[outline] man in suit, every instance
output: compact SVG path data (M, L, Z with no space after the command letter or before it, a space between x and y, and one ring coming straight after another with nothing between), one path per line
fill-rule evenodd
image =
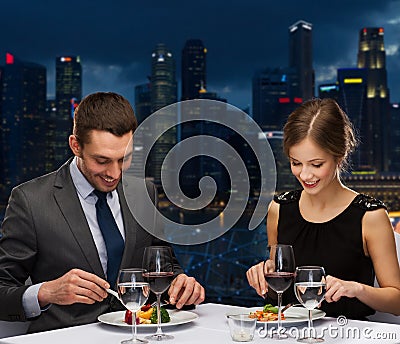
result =
M118 94L101 92L88 95L75 110L73 134L69 138L69 144L74 156L55 172L35 179L14 188L11 194L2 227L2 236L0 240L0 320L15 321L31 320L29 332L34 332L94 322L100 314L123 308L118 300L108 295L106 288L115 288L115 281L107 280L108 268L107 244L96 214L96 205L98 197L93 191L97 190L106 193L106 201L112 213L124 244L120 267L141 267L144 247L154 245L168 245L150 234L136 222L128 208L121 183L123 163L129 161L132 153L132 139L137 123L132 109L128 101ZM175 258L175 277L168 292L172 304L179 308L186 304L200 304L204 299L204 288L193 278L185 275ZM133 178L125 181L130 192L135 192L137 181ZM148 182L147 189L156 203L156 193L153 185ZM33 284L29 286L24 283L30 277ZM142 195L137 195L138 203Z

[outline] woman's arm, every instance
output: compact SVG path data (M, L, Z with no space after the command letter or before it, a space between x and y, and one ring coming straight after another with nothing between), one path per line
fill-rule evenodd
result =
M400 315L400 272L399 263L397 257L393 230L387 213L383 208L378 210L366 212L362 222L362 227L364 247L365 254L371 257L376 275L380 288L376 288L367 285L352 281L343 281L328 275L327 282L327 292L325 298L328 302L337 301L343 296L352 297L356 297L362 302L374 309L380 311Z

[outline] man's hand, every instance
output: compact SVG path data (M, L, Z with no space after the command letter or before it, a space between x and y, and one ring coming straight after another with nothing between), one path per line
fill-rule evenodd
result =
M76 303L93 304L93 303L103 301L107 296L106 289L110 287L108 282L93 274L79 269L73 269L57 279L43 283L39 290L38 297L39 305L43 307L49 304L68 305Z
M189 305L193 304L197 305L204 301L205 297L205 290L193 277L189 277L184 274L179 274L172 282L170 287L168 293L170 297L170 303L174 305L179 309L183 307L183 305Z

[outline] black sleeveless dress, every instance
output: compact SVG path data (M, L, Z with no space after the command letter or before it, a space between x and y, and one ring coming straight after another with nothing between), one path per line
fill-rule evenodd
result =
M308 265L317 265L325 267L325 273L344 280L354 281L373 286L375 277L371 258L364 256L361 221L366 211L370 211L386 207L382 202L363 194L358 194L347 208L333 219L323 223L312 223L305 220L301 215L299 207L299 201L302 190L289 191L273 197L275 201L280 204L278 228L278 244L289 244L293 246L297 266ZM352 319L363 319L367 316L373 314L374 310L355 298L342 297L338 302L327 303L325 300L320 308L330 316L336 317L342 315ZM297 302L292 286L284 293L283 304Z

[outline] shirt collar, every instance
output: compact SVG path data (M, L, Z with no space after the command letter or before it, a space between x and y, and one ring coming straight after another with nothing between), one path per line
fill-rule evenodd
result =
M82 173L79 169L77 165L77 157L75 156L70 165L70 171L73 182L77 191L82 198L86 200L89 196L95 197L92 193L94 189L94 187L90 184Z
M77 165L77 157L75 156L72 161L70 165L70 171L72 179L76 189L79 194L83 199L92 203L96 203L98 197L93 194L94 187L88 182L86 178L83 174L79 169ZM112 198L117 191L113 190L112 192L109 192L107 198Z

